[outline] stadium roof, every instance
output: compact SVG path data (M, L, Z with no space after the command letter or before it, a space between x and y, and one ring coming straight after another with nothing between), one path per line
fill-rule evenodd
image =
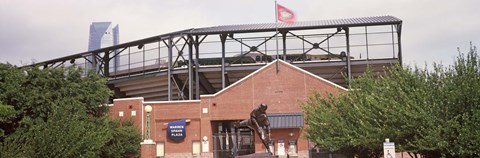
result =
M197 34L209 34L232 33L237 33L258 32L275 31L278 26L278 29L291 30L314 29L328 28L347 27L365 26L382 25L399 24L403 21L393 16L376 16L374 17L362 17L358 18L336 19L313 21L298 22L291 24L281 23L275 24L277 23L250 24L238 25L228 25L220 26L208 27L193 29L188 33Z
M46 61L33 64L35 65L50 64L67 60L80 58L87 56L93 53L100 53L107 52L119 49L141 45L160 41L175 37L187 35L199 35L222 34L247 33L261 32L276 31L277 26L279 30L296 30L321 29L347 27L372 26L379 25L397 25L402 23L402 20L393 16L375 16L373 17L366 17L324 20L314 21L296 22L292 24L278 23L249 24L237 25L229 25L209 27L187 29L163 34L117 45L81 53L71 55Z

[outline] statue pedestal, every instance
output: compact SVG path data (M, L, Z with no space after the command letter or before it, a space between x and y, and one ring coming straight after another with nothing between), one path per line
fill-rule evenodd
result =
M271 155L271 154L267 152L265 153L256 153L247 155L237 156L234 158L277 158L278 156Z

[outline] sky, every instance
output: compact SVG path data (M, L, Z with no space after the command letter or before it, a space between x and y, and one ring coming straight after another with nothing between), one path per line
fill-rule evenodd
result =
M160 0L64 0L0 0L0 63L11 63L19 66L29 64L33 61L39 62L87 51L88 45L89 26L92 22L103 21L111 21L120 25L120 43L128 42L175 31L198 27L205 27L223 25L265 23L275 22L274 0L176 0L172 1ZM475 46L480 46L480 1L476 0L370 0L353 1L341 0L322 1L318 0L278 0L277 2L294 11L297 16L297 21L313 21L317 20L391 15L403 20L402 37L402 45L404 64L421 66L435 62L450 66L458 54L457 47L463 53L467 52L471 43Z

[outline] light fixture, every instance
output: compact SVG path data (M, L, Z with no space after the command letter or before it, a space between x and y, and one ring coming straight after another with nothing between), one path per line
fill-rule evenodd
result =
M152 111L152 107L150 105L146 105L144 109L146 113L146 130L145 141L151 141L150 122L150 112Z
M146 105L145 108L145 112L149 113L150 112L152 111L152 107L150 105Z

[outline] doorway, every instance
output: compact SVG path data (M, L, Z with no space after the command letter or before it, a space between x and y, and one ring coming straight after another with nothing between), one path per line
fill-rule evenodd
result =
M254 131L249 128L241 128L235 129L232 125L235 121L212 121L213 141L213 150L215 158L232 158L236 156L251 154L255 152Z

